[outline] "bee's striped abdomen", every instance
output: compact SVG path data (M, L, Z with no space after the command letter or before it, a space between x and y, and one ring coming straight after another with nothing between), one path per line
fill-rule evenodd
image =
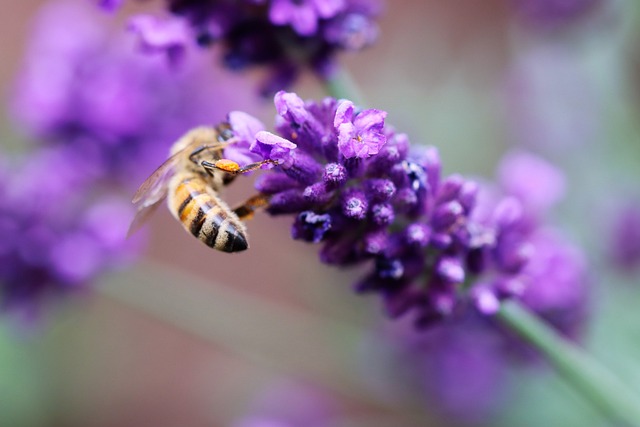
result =
M189 174L184 174L176 178L174 189L169 196L169 207L173 214L182 223L186 230L210 247L226 252L237 252L248 248L244 226L237 216L231 211L226 203L216 196L212 189L201 176Z

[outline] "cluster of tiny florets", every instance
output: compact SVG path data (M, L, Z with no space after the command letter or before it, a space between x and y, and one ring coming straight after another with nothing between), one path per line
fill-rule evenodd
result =
M231 2L222 0L167 0L167 8L172 17L165 20L146 15L134 17L131 22L130 28L139 35L142 46L146 51L165 51L172 62L180 61L188 47L197 45L204 47L221 45L223 63L230 69L239 70L256 65L267 65L273 71L263 87L263 92L272 94L293 82L302 67L310 67L322 76L328 76L333 70L333 58L338 51L350 51L359 50L369 45L376 39L378 31L375 19L381 10L377 0L244 0ZM109 11L115 9L120 2L102 1L101 6Z
M522 293L524 284L521 273L530 255L530 245L522 228L522 205L513 197L495 201L481 216L476 208L479 185L458 175L443 177L438 152L434 147L411 147L407 135L396 131L385 123L386 112L373 109L359 109L350 101L327 98L320 102L304 101L292 93L280 92L274 97L277 111L276 134L263 131L256 136L254 146L267 143L276 148L279 165L260 177L256 184L258 190L270 198L268 210L273 215L295 214L292 234L295 239L321 244L320 257L324 263L340 266L368 263L370 272L355 284L357 292L376 292L382 295L389 314L394 317L413 311L418 324L425 325L449 316L468 305L474 305L484 313L493 313L498 309L500 299Z

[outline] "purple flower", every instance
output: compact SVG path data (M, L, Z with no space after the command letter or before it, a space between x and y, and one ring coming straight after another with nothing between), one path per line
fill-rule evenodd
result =
M227 121L234 135L237 139L237 142L225 148L225 157L235 161L240 164L246 164L260 161L265 159L269 159L281 164L287 163L290 159L291 151L296 148L296 144L279 136L264 130L264 126L259 120L252 116L243 112L237 111L227 114ZM262 168L269 168L274 165L268 162Z
M609 227L610 236L609 239L609 248L610 256L614 264L631 273L640 266L640 202L637 200L631 200L624 205L619 207L613 217L612 223Z
M544 28L564 26L575 22L593 12L597 9L602 6L602 0L513 0L514 6L519 16L528 23Z
M322 77L328 77L335 68L333 64L336 53L342 50L354 51L362 49L375 41L378 33L375 19L381 13L377 0L242 0L231 2L220 0L166 0L168 11L190 28L190 42L184 38L182 27L173 24L169 26L156 24L145 17L136 27L144 46L166 50L171 60L175 60L175 51L182 53L183 49L191 44L205 48L215 45L221 46L223 64L234 71L256 66L266 66L272 71L260 90L265 94L270 94L292 84L303 68L310 68Z
M289 161L291 150L296 148L297 145L275 134L265 131L260 131L255 136L255 143L250 146L250 150L255 153L259 154L262 158L267 159L275 160L282 164L283 164Z
M271 22L277 25L291 25L296 32L303 36L311 36L317 32L319 20L333 17L344 8L344 0L272 0L269 12L269 18Z
M401 400L405 396L423 395L429 408L458 423L475 425L486 422L502 404L509 393L507 379L514 363L537 361L530 345L488 317L470 311L458 312L426 331L417 331L405 321L387 323L375 340L376 351L365 349L366 364L378 368L366 374L384 386L382 392L391 393ZM581 337L588 312L588 277L584 255L559 232L549 228L537 228L528 239L532 248L530 259L517 278L523 283L521 302L567 337L575 340ZM471 289L472 301L478 308L480 313L493 313L500 307L493 283L478 283ZM380 338L390 345L383 346L387 351L380 351ZM389 378L378 378L386 374Z
M506 87L506 96L508 103L508 121L513 139L516 144L549 152L569 152L598 142L604 125L602 107L596 87L597 76L589 70L584 57L580 52L563 44L549 43L542 43L519 52L510 69Z
M565 335L571 338L576 339L580 337L588 312L589 286L587 262L583 253L557 230L546 228L537 229L530 239L533 250L533 254L523 271L523 275L526 282L522 296L522 302L546 320Z
M97 0L99 6L103 9L108 12L113 12L120 8L124 0Z
M107 196L96 197L96 190L88 185L87 172L71 149L46 149L31 154L24 162L13 158L14 168L3 177L3 197L0 201L0 228L3 238L0 247L0 310L31 320L39 316L44 300L61 295L83 291L105 271L121 266L134 256L139 242L125 240L126 232L132 213L130 203Z
M338 148L341 154L346 158L367 158L378 153L380 149L386 142L386 137L384 133L384 120L386 117L386 112L373 109L365 110L354 115L354 104L349 101L345 100L339 103L334 120L334 126L337 130L338 134Z
M529 214L539 216L544 215L551 207L555 205L564 197L565 189L565 179L563 174L556 168L539 157L523 151L511 151L504 156L498 168L498 180L504 192L516 198L524 204L524 208Z
M250 408L242 418L233 424L234 427L328 427L332 425L339 412L338 404L331 396L319 388L302 382L284 381L272 385L261 393L252 404Z
M137 15L129 20L129 29L139 36L141 48L146 52L163 52L167 54L170 63L175 66L181 64L184 60L185 51L191 39L191 35L188 27L184 21L176 18L161 20L153 16L147 15Z
M561 180L551 166L523 153L513 154L502 167L502 178L510 178L509 197L486 198L477 183L456 175L442 177L439 157L435 148L411 149L407 136L393 130L384 123L386 113L378 110L359 110L350 102L328 98L320 102L304 101L293 93L279 92L275 97L277 135L263 131L258 132L256 141L273 145L287 152L285 158L257 181L257 189L270 198L268 211L273 214L292 214L296 217L292 230L294 238L321 244L320 258L325 263L343 266L368 263L370 272L355 284L357 292L375 292L381 295L389 315L395 318L409 313L418 326L426 326L474 307L487 315L495 313L502 298L521 297L526 285L523 271L532 255L531 232L540 213L525 215L525 208L531 206L532 211L545 209L560 196ZM525 173L534 173L539 179L537 186L528 184ZM273 151L260 151L263 156L273 156ZM476 206L479 195L483 201L484 205Z

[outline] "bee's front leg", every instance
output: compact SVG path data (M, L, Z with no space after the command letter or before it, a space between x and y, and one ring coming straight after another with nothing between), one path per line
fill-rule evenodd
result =
M242 220L250 219L252 217L256 210L268 206L269 202L268 196L263 194L258 194L253 196L247 200L239 206L233 209L233 212Z
M212 162L205 160L200 160L200 165L209 172L216 170L223 171L230 174L237 175L247 173L259 169L262 165L271 163L272 164L277 164L276 161L269 159L241 166L237 163L228 159L222 159Z

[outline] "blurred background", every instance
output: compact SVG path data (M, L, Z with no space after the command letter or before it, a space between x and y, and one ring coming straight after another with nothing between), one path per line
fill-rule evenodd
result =
M68 298L45 297L41 307L7 310L0 322L0 426L258 426L251 418L272 412L299 420L303 425L374 426L606 426L595 411L539 361L486 365L481 356L485 341L460 344L457 359L435 360L429 351L415 353L399 342L398 326L386 321L378 299L357 297L350 287L357 273L329 268L317 262L317 248L289 238L290 219L257 214L249 224L251 250L230 256L210 250L185 232L162 208L134 239L121 244L114 236L104 237L115 246L125 244L127 255L99 268L106 250L92 258L85 252L67 255L79 260L68 277L91 277L91 283ZM389 0L381 17L379 42L364 51L339 58L358 83L369 105L390 112L387 121L410 135L412 143L437 145L446 171L493 179L503 154L514 148L530 150L566 173L566 196L552 212L552 221L587 253L590 316L581 333L584 345L640 391L639 243L640 239L640 7L634 2L607 0L473 1ZM176 73L148 65L159 58L142 56L124 29L130 14L161 8L159 2L132 2L111 16L87 1L3 1L0 82L5 107L2 119L2 171L20 169L19 178L3 180L2 192L21 195L57 180L56 162L63 160L78 173L60 184L96 197L103 194L119 206L112 235L123 236L132 214L126 203L137 186L160 163L173 139L193 125L220 122L230 110L242 110L261 118L270 128L275 112L272 102L257 95L258 71L235 74L220 68L209 51ZM105 146L85 157L59 151L58 139L73 139L75 146L84 147L81 131L91 125ZM305 73L294 88L303 98L324 97L316 78ZM225 197L233 204L252 194L252 176L231 187ZM123 134L138 163L115 160L103 153L118 147ZM56 127L70 107L87 109L82 126ZM64 227L101 216L75 207ZM135 99L115 115L107 98L125 95ZM3 248L25 236L2 227ZM120 69L135 77L134 91L120 85ZM66 65L80 68L79 77L63 83ZM44 195L35 216L56 205ZM43 158L33 152L43 146L55 152ZM104 176L117 176L118 185L104 185ZM261 426L299 425L265 421ZM120 134L103 136L112 128L122 129Z

